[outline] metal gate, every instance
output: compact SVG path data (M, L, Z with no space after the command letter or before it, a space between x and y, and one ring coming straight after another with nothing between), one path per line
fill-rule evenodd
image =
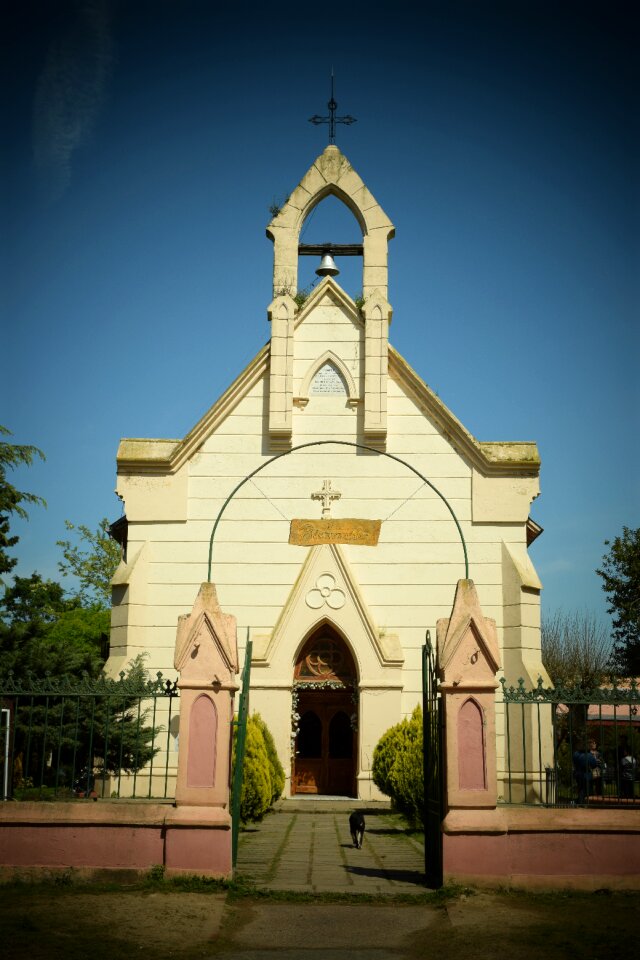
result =
M430 631L427 629L422 661L423 695L423 753L425 810L424 817L425 839L425 874L427 888L438 889L443 885L443 860L442 823L444 812L444 781L443 772L444 750L444 714L442 701L437 686L437 655L432 645Z
M241 689L237 719L232 722L232 729L235 728L234 745L234 763L230 802L232 822L232 866L235 870L237 860L240 819L241 798L243 781L247 725L248 719L252 646L252 641L247 635L244 670L242 674Z

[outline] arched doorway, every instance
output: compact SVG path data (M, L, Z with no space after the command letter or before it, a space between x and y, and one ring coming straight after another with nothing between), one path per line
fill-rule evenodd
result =
M304 645L297 659L294 672L294 710L298 718L292 769L291 794L311 794L354 797L356 793L357 739L357 678L354 660L344 641L335 629L328 624L323 624L311 636Z

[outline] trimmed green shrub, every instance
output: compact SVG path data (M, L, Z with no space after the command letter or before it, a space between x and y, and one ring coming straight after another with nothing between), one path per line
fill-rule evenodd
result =
M391 776L391 771L399 753L403 748L406 738L406 727L409 721L405 720L387 730L380 739L374 750L372 769L372 776L374 782L381 792L390 797L394 794Z
M410 719L405 719L384 733L374 751L372 773L374 782L382 792L391 798L394 809L401 813L413 824L423 824L424 804L423 743L422 714L421 707L417 705Z
M247 723L243 778L240 806L240 820L244 823L261 821L271 805L272 791L269 762L262 730L254 717L250 716Z
M285 775L284 770L278 756L273 737L269 729L259 713L255 713L252 718L259 727L262 733L269 763L270 775L272 792L271 801L272 804L278 800L282 794L285 783Z
M424 782L422 710L417 706L405 728L405 741L403 749L399 752L390 774L393 790L394 805L399 812L403 813L412 824L423 824L424 810Z
M254 714L248 717L246 736L243 781L240 804L240 819L242 823L261 821L271 806L280 796L284 788L285 778L284 771L278 757L271 733L259 714ZM234 739L233 763L235 767L235 741Z

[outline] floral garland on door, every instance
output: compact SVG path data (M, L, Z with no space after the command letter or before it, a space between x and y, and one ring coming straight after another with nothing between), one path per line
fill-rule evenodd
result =
M356 733L358 728L357 723L358 714L359 692L352 684L333 679L328 679L311 682L294 680L292 688L291 746L291 752L292 756L296 755L296 740L299 730L300 715L298 711L300 690L343 690L351 688L351 699L354 706L354 711L350 717L351 728Z

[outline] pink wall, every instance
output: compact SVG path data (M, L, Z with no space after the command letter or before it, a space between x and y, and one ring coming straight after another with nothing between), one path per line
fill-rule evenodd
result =
M199 811L197 816L167 804L105 803L34 803L4 804L0 806L0 868L72 868L96 870L127 870L144 871L155 865L163 864L169 873L195 873L216 876L232 876L230 818L225 811Z
M444 821L444 868L446 880L491 885L507 883L515 886L534 887L597 889L602 887L640 889L640 810L609 811L605 814L588 810L567 810L536 808L501 808L495 811L452 811Z

